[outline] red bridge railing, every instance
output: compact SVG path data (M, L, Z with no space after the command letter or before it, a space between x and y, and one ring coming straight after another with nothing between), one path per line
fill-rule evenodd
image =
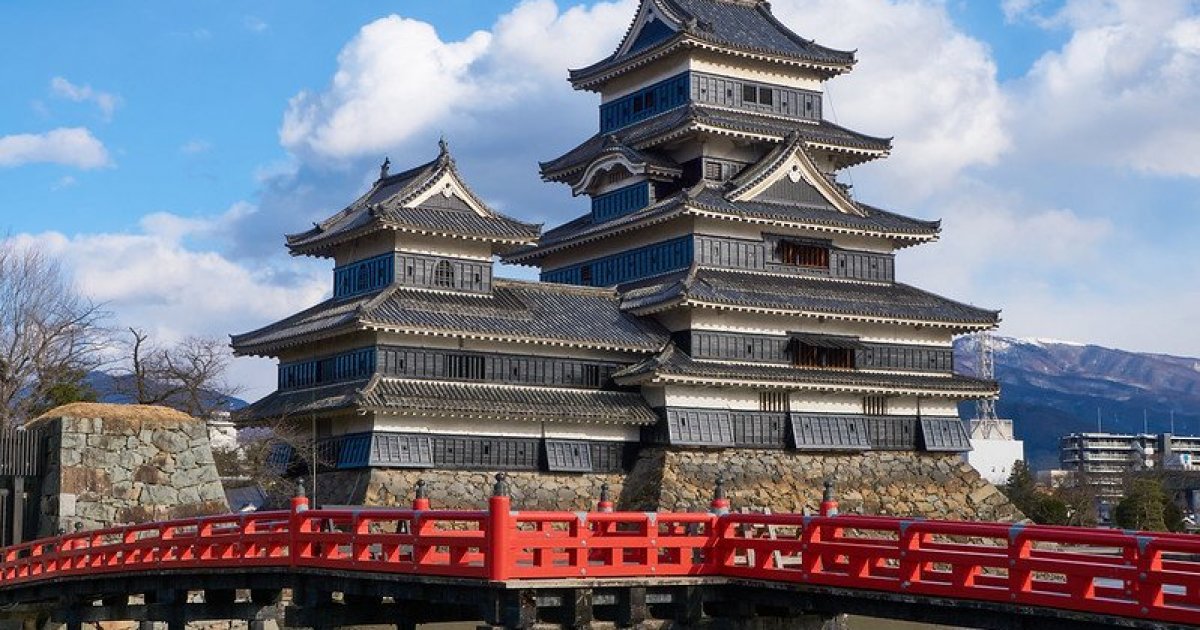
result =
M306 499L296 500L291 511L195 518L69 534L2 549L0 589L46 579L111 573L255 566L321 568L378 573L449 576L492 581L605 577L721 576L1066 609L1123 617L1185 623L1200 621L1200 537L1093 529L855 516L817 516L719 513L540 512L512 511L508 496L493 496L486 511L429 510L425 499L418 499L414 509L308 510ZM722 497L713 505L727 507Z

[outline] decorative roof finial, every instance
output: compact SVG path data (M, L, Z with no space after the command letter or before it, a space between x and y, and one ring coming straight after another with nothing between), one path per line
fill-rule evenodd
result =
M439 139L438 145L440 154L445 155L449 153L448 144L444 135L441 135Z
M389 172L390 166L390 158L385 156L385 160L380 167L380 175L379 179L383 179L389 176Z

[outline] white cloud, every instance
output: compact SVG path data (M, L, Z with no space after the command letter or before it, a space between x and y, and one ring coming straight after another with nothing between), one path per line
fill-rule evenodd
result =
M776 15L803 37L814 38L821 44L840 49L857 49L859 62L850 74L829 81L826 116L850 128L877 135L895 136L893 156L877 166L867 167L887 182L895 197L892 202L907 203L953 185L960 171L971 166L995 164L1011 145L1006 120L1007 99L996 80L996 67L986 46L955 28L944 3L924 0L903 1L877 0L777 0L771 4Z
M1072 30L1071 37L1061 50L1050 51L1039 59L1023 82L1015 89L1024 124L1019 127L1020 139L1027 150L1046 159L1130 169L1154 175L1200 177L1200 120L1196 105L1200 100L1200 14L1194 1L1175 0L1147 3L1134 0L1070 0L1051 20Z
M221 231L221 224L249 207L239 204L220 216L209 218L186 218L164 213L147 216L141 222L142 229L133 233L107 233L67 235L57 231L11 237L19 244L33 247L60 258L79 288L113 314L112 323L119 329L129 326L144 328L162 342L174 342L190 335L221 336L253 330L319 302L330 291L329 272L324 263L305 264L295 260L276 260L251 266L239 263L218 252L190 246L188 240ZM247 396L253 399L274 389L269 361L234 361L234 380L248 386Z
M76 85L64 78L56 76L52 78L50 83L52 94L76 102L92 102L98 107L105 121L111 120L114 112L121 102L120 97L114 94L93 89L90 85Z
M0 167L19 166L32 163L52 163L84 169L94 169L111 165L110 157L102 142L95 137L87 128L60 128L41 134L20 134L0 136Z
M68 188L73 187L78 183L75 177L70 175L65 175L61 177L52 185L51 190L56 191Z
M212 142L200 139L192 139L180 146L180 152L186 155L196 155L208 152L213 148Z
M270 25L262 19L256 16L248 15L243 18L243 26L248 30L255 33L261 33L269 30Z
M461 41L444 42L430 24L393 15L368 23L339 54L337 71L325 92L302 92L291 99L280 130L281 143L290 150L309 159L339 161L366 155L377 155L441 124L462 127L477 114L521 107L532 121L538 108L536 93L549 87L567 92L563 77L566 66L593 61L610 51L633 12L633 1L603 2L591 7L574 7L561 14L552 0L531 0L499 19L493 31L476 31Z

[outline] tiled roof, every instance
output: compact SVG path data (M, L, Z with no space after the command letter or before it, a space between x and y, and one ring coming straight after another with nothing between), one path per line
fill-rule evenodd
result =
M766 275L716 269L694 268L688 271L661 278L645 285L625 287L622 307L634 313L646 313L684 301L720 305L735 308L793 311L855 318L910 321L961 327L991 327L999 320L999 313L950 300L905 284L862 283L800 277Z
M330 246L377 229L388 228L458 236L509 244L521 244L536 240L541 226L525 223L491 210L475 197L458 176L454 162L443 144L441 153L437 159L412 169L379 179L367 193L343 210L305 232L286 236L287 244L293 253L324 255ZM431 186L448 171L456 177L475 205L483 209L484 216L468 208L458 209L406 206Z
M322 415L340 411L353 407L357 401L360 391L368 385L368 381L362 380L299 390L285 391L276 391L243 409L236 412L237 419L242 422L253 422L272 418L303 417L311 415Z
M794 224L828 229L889 235L914 240L932 240L940 230L940 222L917 219L858 203L863 216L847 214L829 206L811 206L765 201L729 201L719 187L699 186L666 198L641 210L598 223L593 222L591 212L545 232L536 245L524 247L505 256L505 262L522 263L537 260L548 252L595 240L686 214L720 215L737 220Z
M583 422L629 424L654 424L656 416L639 393L559 388L500 385L375 377L368 381L357 381L295 391L276 391L238 413L239 421L250 422L272 418L343 413L353 410L377 411L400 415L456 417L485 420L515 420L537 422Z
M653 351L662 347L669 335L656 324L628 315L619 308L619 300L613 290L501 279L497 279L491 294L482 295L434 292L394 287L372 296L346 301L331 300L262 329L232 338L237 354L269 354L283 347L301 342L315 335L331 335L357 329L374 328L443 336L467 336L555 345L583 346L634 351Z
M362 394L361 404L364 409L425 417L432 415L497 420L511 420L537 422L585 422L645 425L656 423L657 417L639 393L555 388L490 385L435 381L383 378Z
M618 69L628 62L636 62L677 45L694 41L740 51L803 62L825 68L827 74L835 74L849 69L855 62L854 53L827 48L798 36L773 16L768 2L755 0L643 0L656 3L676 23L679 33L644 49L633 50L621 55L621 47L611 56L593 65L570 71L570 80L578 86ZM627 38L637 34L627 33Z
M918 219L883 210L861 203L855 204L865 216L857 216L841 212L830 206L807 206L788 203L778 203L766 201L729 201L719 190L705 189L688 202L695 207L715 211L732 216L759 219L771 219L802 224L824 225L862 231L925 236L935 236L940 228L940 222Z
M855 388L863 391L914 390L952 394L969 394L983 396L992 396L998 393L998 383L955 374L943 376L932 375L893 374L844 370L809 369L770 365L751 365L698 361L672 345L657 356L617 372L614 376L618 383L631 384L666 376L688 377L693 380L712 382L738 381L793 386L798 389Z
M366 295L348 299L330 299L279 321L259 329L238 335L231 335L231 344L238 355L254 355L260 348L290 345L293 340L325 335L333 331L345 329L356 324L362 308L369 304L379 296Z
M605 148L611 136L624 145L639 150L653 146L664 139L703 126L726 131L730 133L772 137L782 141L796 133L806 142L874 153L887 153L891 147L891 139L870 136L853 131L824 120L815 123L694 104L673 109L616 131L597 134L560 157L540 164L543 178L549 181L560 181L571 183Z

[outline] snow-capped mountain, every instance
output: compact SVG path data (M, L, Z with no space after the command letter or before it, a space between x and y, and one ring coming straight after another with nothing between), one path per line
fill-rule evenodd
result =
M1048 468L1057 466L1057 445L1059 436L1071 432L1096 430L1098 409L1103 430L1118 432L1142 432L1144 412L1149 431L1154 433L1170 431L1172 410L1176 434L1200 435L1200 359L1132 352L1060 340L995 337L996 375L1003 389L997 411L1004 417L1013 418L1017 436L1026 441L1026 456L1035 468ZM975 337L962 337L956 344L956 370L974 375L977 365L977 350ZM974 417L973 406L963 405L963 418Z

